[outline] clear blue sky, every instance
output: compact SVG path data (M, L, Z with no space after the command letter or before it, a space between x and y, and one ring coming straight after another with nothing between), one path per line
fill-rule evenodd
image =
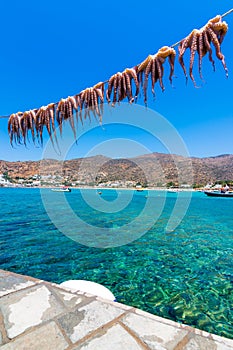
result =
M14 112L26 110L57 101L61 98L78 93L85 88L107 79L113 74L138 64L150 54L156 53L161 46L172 44L189 34L192 29L201 27L211 18L218 14L222 14L232 7L232 0L221 1L217 0L186 2L179 0L175 2L170 0L159 2L145 0L94 1L58 0L54 1L42 0L38 2L23 0L19 1L13 0L9 2L1 1L0 10L1 49L0 60L0 115L8 115ZM206 83L199 89L194 88L190 80L186 86L182 70L176 60L174 88L169 85L168 79L164 79L166 89L163 94L156 85L157 101L149 100L149 107L155 109L172 123L186 143L189 153L193 156L211 156L226 153L233 153L233 139L232 135L233 119L233 13L225 18L229 26L229 30L222 45L222 52L224 53L230 76L227 80L220 61L215 58L217 72L213 72L207 57L203 58L203 73ZM0 119L0 159L13 160L40 159L42 150L31 146L27 149L23 145L12 150L7 135L7 120ZM79 146L85 148L91 137L94 143L96 134L92 133ZM127 137L127 129L122 132L117 128L113 137ZM135 130L135 139L148 136ZM195 67L194 72L197 83L201 84ZM155 144L151 151L162 151ZM143 97L137 102L143 105ZM136 146L135 155L139 152Z

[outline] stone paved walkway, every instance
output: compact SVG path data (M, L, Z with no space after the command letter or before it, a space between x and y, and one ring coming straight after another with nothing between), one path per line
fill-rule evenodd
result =
M95 296L80 292L74 293L55 284L0 270L0 350L106 350L211 350L228 350L233 349L233 340L227 339L158 317L142 311L138 309L114 302L107 301Z

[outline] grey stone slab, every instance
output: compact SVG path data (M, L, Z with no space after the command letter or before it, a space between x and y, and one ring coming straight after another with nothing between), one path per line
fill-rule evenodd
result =
M95 300L88 304L76 309L76 310L65 315L58 319L58 321L69 337L73 343L74 343L81 339L96 329L104 325L119 316L125 312L124 309L119 308L114 306L110 304Z
M115 307L121 308L122 310L129 311L135 309L131 306L125 305L126 304L119 303L115 301L112 301L104 299L100 297L96 297L96 300L98 300L109 304L114 306Z
M11 339L22 333L29 328L38 325L44 321L49 320L63 312L67 310L57 300L50 291L45 285L37 285L26 290L19 291L5 296L0 299L0 308L3 314L4 322L8 337Z
M217 345L216 349L219 350L232 350L233 348L233 346L229 346L225 344L221 343L216 343L216 347Z
M173 349L188 333L187 331L170 325L161 323L149 318L132 313L130 313L123 317L122 322L129 328L145 343L153 350L158 350Z
M139 343L122 327L118 323L111 328L97 335L84 343L73 349L74 350L98 350L96 349L105 350L111 350L109 349L118 350L143 350L146 348L141 347Z
M60 288L51 287L50 285L50 290L53 290L58 296L65 305L67 308L71 309L76 308L76 306L83 302L84 302L88 299L84 295L80 295L69 292Z
M209 338L210 337L216 342L217 348L219 350L226 350L233 349L233 339L226 338L213 334L209 334ZM197 331L196 329L195 331Z
M7 344L0 346L0 350L63 350L67 349L69 345L65 339L62 333L55 323L56 322L52 322L43 326L42 326L27 334L23 335Z
M0 274L0 297L24 288L35 285L35 282L29 280L25 277L17 275L6 274L2 274L1 276Z
M215 343L211 339L203 338L205 337L194 336L194 337L190 339L186 345L181 349L184 350L217 350L217 347Z
M9 273L9 272L4 270L0 269L0 278L5 277L10 274Z
M208 338L204 336L205 337L194 334L190 334L190 338L186 345L181 349L184 350L232 350L233 348L232 346L223 342L221 343L214 341L210 333ZM224 342L224 337L223 340Z

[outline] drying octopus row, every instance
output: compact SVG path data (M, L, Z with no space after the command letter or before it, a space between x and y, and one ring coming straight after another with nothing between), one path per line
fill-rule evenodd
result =
M104 83L100 82L93 87L85 89L79 94L74 96L70 96L65 99L61 99L58 103L52 103L46 106L43 106L38 109L15 113L10 116L8 122L8 131L11 144L15 143L18 144L22 143L22 138L25 145L28 139L28 132L31 131L32 139L34 143L36 139L43 143L43 130L45 126L53 143L52 135L56 138L56 123L59 125L60 133L62 133L62 129L63 121L69 120L71 126L75 136L76 136L76 132L74 118L74 113L76 113L76 117L82 121L82 112L84 112L84 119L87 115L90 117L89 111L92 111L95 116L97 115L100 120L102 114L100 110L101 109L100 105L104 103Z
M74 96L70 96L65 99L61 99L58 103L52 103L47 106L24 112L19 112L11 115L8 122L8 130L11 144L14 142L21 143L23 138L25 145L28 138L28 132L31 131L33 141L38 138L42 144L43 138L43 128L46 127L48 134L52 140L52 134L56 139L56 122L59 126L61 134L64 119L69 121L76 137L74 117L74 112L76 112L76 116L83 124L83 113L85 118L90 116L90 111L102 121L104 94L104 87L105 83L101 82L90 88L87 88ZM140 64L132 68L126 68L123 72L119 72L110 77L106 91L106 100L113 105L127 98L130 103L136 102L140 91L140 86L143 86L144 99L144 103L147 104L147 91L149 76L151 79L151 84L152 94L155 94L154 87L158 81L163 92L164 90L163 78L164 74L164 64L167 58L170 66L169 80L172 82L176 52L174 48L167 46L163 46L155 55L150 55ZM221 44L227 32L228 28L227 22L222 21L222 16L217 16L212 19L200 30L194 29L187 37L180 41L178 49L179 55L178 60L182 68L187 80L187 74L184 62L184 55L187 49L190 49L189 75L195 86L196 86L193 74L194 57L197 51L199 57L198 66L201 79L203 79L201 69L203 57L208 53L210 61L215 68L212 52L211 43L214 47L216 52L216 56L222 63L227 76L228 73L224 56L221 51Z
M149 55L142 63L135 67L130 69L128 68L121 73L119 72L110 77L106 94L106 98L109 104L111 101L111 92L112 94L112 105L122 100L127 97L130 103L136 101L139 93L140 85L143 85L144 103L147 104L147 89L149 76L151 77L152 93L154 95L154 87L156 82L158 81L163 92L164 90L163 78L164 72L164 63L167 57L168 58L170 69L169 79L172 84L172 77L174 73L174 65L176 53L175 48L164 46L154 55ZM209 52L209 59L215 67L213 58L211 44L215 47L217 58L221 60L227 76L228 74L224 56L221 52L221 44L228 30L228 26L226 22L222 21L222 17L219 15L207 22L207 24L199 30L195 29L184 39L180 43L178 48L179 54L178 60L182 68L187 80L187 75L183 57L187 49L190 48L190 59L189 74L195 86L196 84L192 73L194 61L195 53L198 52L199 58L199 71L201 79L203 79L201 70L202 58ZM134 82L136 89L134 96L132 93L132 80Z
M149 75L151 75L152 85L152 92L154 95L154 86L158 79L162 90L164 90L164 86L162 81L164 70L163 64L168 56L171 69L169 78L170 82L174 71L174 62L176 53L174 49L167 46L163 46L155 55L150 55L139 65L135 67L126 69L121 73L119 72L110 77L108 83L108 87L106 93L106 98L109 104L112 100L112 105L116 105L114 104L121 101L127 97L130 103L138 101L137 100L140 89L140 85L143 85L144 97L144 101L146 105L147 102L147 88ZM134 82L135 87L135 91L133 94L133 89L132 82ZM111 101L111 93L113 97ZM143 81L143 74L144 76L144 84Z

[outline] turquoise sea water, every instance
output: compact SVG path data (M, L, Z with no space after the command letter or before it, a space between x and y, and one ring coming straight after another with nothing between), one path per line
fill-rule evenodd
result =
M176 199L177 194L153 191L152 195L155 207L158 203L158 197L165 196L165 206L158 220L150 230L137 240L124 246L103 249L85 246L68 238L55 227L48 216L42 203L39 189L15 189L1 188L0 193L1 212L0 221L0 268L59 283L69 279L84 279L101 283L110 289L119 301L142 309L157 315L190 325L220 335L233 338L233 198L211 198L202 193L194 193L186 215L178 227L172 232L166 232L165 228ZM136 217L145 206L147 192L134 193L131 203L119 213L102 213L88 207L83 200L79 190L64 194L70 206L85 221L100 228L119 227ZM102 197L110 203L117 197L116 191L102 190ZM59 204L59 193L54 193L54 211ZM90 196L99 196L95 190L89 190Z

